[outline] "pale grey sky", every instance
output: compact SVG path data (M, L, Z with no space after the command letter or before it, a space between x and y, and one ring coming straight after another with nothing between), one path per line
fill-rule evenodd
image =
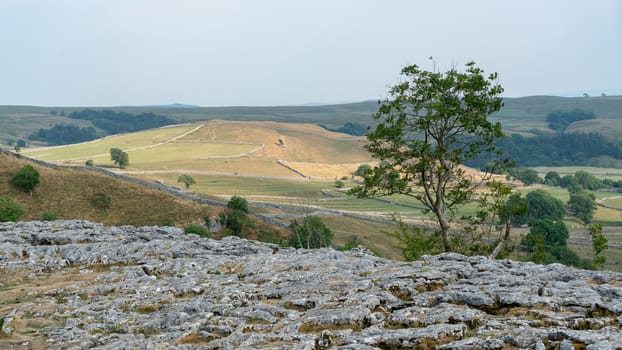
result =
M0 104L24 104L54 106L102 106L164 104L176 102L209 106L244 105L285 105L319 102L355 101L385 97L388 86L397 82L400 69L406 64L417 64L426 69L434 68L428 57L433 56L440 71L474 60L487 72L498 71L506 96L601 94L622 94L622 0L512 0L429 1L387 0L93 0L0 0Z

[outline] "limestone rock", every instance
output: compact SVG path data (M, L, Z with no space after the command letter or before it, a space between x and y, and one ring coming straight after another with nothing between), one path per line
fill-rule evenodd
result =
M168 227L108 227L84 221L0 223L0 295L17 295L11 303L0 304L0 317L3 321L0 348L21 342L20 334L32 334L52 349L117 349L121 348L156 349L429 349L494 349L515 348L538 349L615 349L622 344L622 274L578 270L556 264L545 266L535 264L449 254L422 257L419 261L408 263L380 259L363 248L340 253L331 249L297 250L231 237L218 241L185 234L180 229Z

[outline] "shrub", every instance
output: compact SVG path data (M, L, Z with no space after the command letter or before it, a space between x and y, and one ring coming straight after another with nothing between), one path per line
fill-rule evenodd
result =
M111 203L111 197L106 194L102 192L96 192L91 199L91 202L94 207L100 209L107 211L108 211L109 208Z
M201 237L205 237L208 238L210 237L210 233L201 225L195 224L191 224L193 225L189 225L184 228L184 232L187 234L195 234Z
M312 249L330 246L333 236L332 232L324 224L318 216L306 216L301 224L295 220L291 223L290 228L292 231L292 235L290 239L290 246L297 248L301 248Z
M0 197L0 222L17 221L25 214L25 210L23 206L17 203L7 196L2 196L4 197Z
M228 208L234 210L238 210L245 213L249 213L248 204L247 200L239 196L235 195L228 201L227 206Z
M93 166L94 164L93 160L89 160L91 159L87 160L86 159L85 165L88 166Z
M22 167L13 177L11 180L11 184L16 187L28 192L29 192L32 197L32 191L37 184L39 184L40 178L39 172L31 165L27 164Z
M224 234L229 233L242 238L246 236L244 233L244 229L248 227L252 228L255 227L255 222L242 211L240 210L234 210L230 209L220 214L220 221L225 227L229 231Z
M346 185L345 184L344 182L340 180L336 180L334 184L336 185L334 186L338 188L342 188Z

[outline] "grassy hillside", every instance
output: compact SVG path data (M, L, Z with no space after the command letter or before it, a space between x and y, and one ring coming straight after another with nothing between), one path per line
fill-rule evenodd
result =
M364 138L347 135L328 131L316 125L269 122L239 122L216 120L204 123L162 128L123 135L117 135L85 143L54 147L24 149L23 153L27 156L47 161L77 164L82 165L88 158L100 166L112 166L108 150L114 147L123 149L129 154L130 165L126 170L132 172L142 171L166 173L172 171L193 173L197 175L218 173L263 176L292 177L302 177L301 173L307 176L332 179L350 175L361 163L374 161L363 148Z
M40 220L44 212L56 213L59 219L82 219L112 225L153 225L174 224L181 226L194 222L201 222L208 213L219 211L217 209L178 199L170 195L135 184L111 178L98 173L68 169L56 170L34 165L41 175L41 179L32 196L9 185L9 180L26 162L0 153L0 196L8 195L26 208L26 215L22 220ZM95 208L90 201L96 192L103 192L111 197L111 204L108 211Z

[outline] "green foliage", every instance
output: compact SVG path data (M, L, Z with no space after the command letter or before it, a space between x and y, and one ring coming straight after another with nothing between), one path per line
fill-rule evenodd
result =
M244 231L246 227L251 228L255 227L255 222L244 212L240 210L234 209L230 209L220 214L220 222L224 225L228 232L234 235L243 238L245 237Z
M374 118L380 121L375 129L367 134L368 143L365 147L374 157L380 160L380 164L364 177L364 184L350 191L360 197L388 195L398 193L415 198L434 214L439 224L445 251L452 251L449 235L449 221L457 208L471 201L477 184L459 166L485 152L496 153L495 140L503 136L500 124L488 121L489 114L500 110L502 103L500 95L503 91L502 87L496 84L497 73L484 77L482 70L472 62L466 65L466 72L460 72L453 68L445 73L420 70L415 64L402 69L403 81L390 89L391 97L383 102Z
M365 125L350 122L346 122L344 126L337 129L328 129L330 130L348 134L356 136L361 136L365 135L368 129L369 128Z
M530 168L522 167L517 168L508 170L508 174L512 177L522 182L526 185L539 184L543 182L542 178L540 178L536 170Z
M593 264L596 269L602 269L606 261L604 253L608 248L608 241L606 237L602 233L602 225L599 224L589 225L588 230L592 240L593 256L594 254Z
M201 237L207 238L211 237L210 233L201 225L193 224L185 227L184 228L184 233L189 234L195 234Z
M547 185L552 186L559 186L561 182L561 178L559 174L557 172L553 171L548 171L550 172L547 172L544 179L544 183Z
M540 189L531 192L526 195L528 205L527 214L516 216L513 221L515 225L530 224L530 225L534 222L540 220L545 220L558 221L562 220L565 214L565 208L563 202L544 190Z
M334 183L335 187L339 188L343 188L345 185L344 181L340 180L336 180Z
M532 225L529 234L520 242L529 248L533 248L537 244L541 243L547 246L566 246L569 235L568 229L563 221L554 221L546 219L535 221Z
M104 130L110 134L114 134L139 131L169 125L176 124L176 121L165 116L156 114L149 112L136 115L124 112L117 112L110 110L87 110L89 109L71 113L68 117L73 119L88 120L92 122L97 127Z
M31 134L28 138L31 140L44 141L48 143L48 145L60 145L78 143L96 139L97 135L96 130L92 127L82 127L72 124L57 124L49 129L39 129L38 132Z
M90 160L86 160L85 163L86 166L93 166L94 164L93 160L89 159Z
M109 208L111 204L111 197L105 193L101 192L96 192L91 199L91 203L95 208L103 210L108 211Z
M580 170L575 173L574 176L578 183L583 189L590 190L597 190L606 187L602 181L586 171Z
M529 167L542 166L568 166L577 165L610 166L611 161L599 160L603 157L611 159L616 165L615 159L622 159L622 145L611 142L603 135L597 132L552 134L532 131L536 136L526 137L519 134L513 134L499 141L498 146L508 158L513 160L517 166ZM481 157L481 158L467 162L469 166L483 168L490 157Z
M425 227L411 227L400 221L395 231L386 233L390 236L398 239L399 243L398 248L406 261L413 261L418 259L423 255L427 254L432 255L442 253L444 249L441 236L439 232L429 232Z
M27 146L27 144L25 140L21 139L20 138L17 142L17 146L21 147L22 148L28 147Z
M129 165L129 157L127 153L118 148L111 148L110 150L111 160L122 169Z
M244 213L249 213L248 202L247 200L242 197L235 195L231 197L231 198L227 204L227 208L240 211Z
M582 259L566 245L569 235L568 229L563 221L554 222L550 220L538 220L533 225L529 233L520 243L527 247L530 252L528 259L534 262L543 264L560 263L581 268L592 268L591 262Z
M32 165L26 164L12 177L11 182L12 185L18 188L29 192L32 197L32 192L35 187L40 181L40 174Z
M548 114L546 120L550 128L556 131L561 132L565 131L569 125L575 122L583 120L595 119L595 116L593 112L580 109L574 109L572 110L556 110Z
M44 212L42 215L42 221L53 221L58 220L58 214L55 212Z
M583 190L574 192L570 192L570 198L567 204L570 213L584 222L584 223L589 224L591 221L595 212L596 208L595 196L594 195Z
M7 196L2 196L0 199L0 222L17 221L25 214L25 210L23 206L17 203Z
M318 216L306 216L301 224L296 219L289 225L292 232L292 235L290 239L290 246L297 248L315 249L330 246L333 236L332 232L324 224Z
M371 173L372 173L372 167L368 164L361 164L354 173L355 176L358 176L363 177Z
M188 175L184 174L183 174L179 176L178 181L179 182L183 183L185 185L186 189L189 189L190 186L197 183L196 182L195 179Z

